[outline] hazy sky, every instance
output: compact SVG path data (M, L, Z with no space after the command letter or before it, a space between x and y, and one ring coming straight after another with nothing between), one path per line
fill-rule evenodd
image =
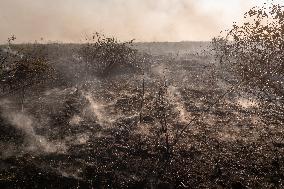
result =
M160 41L209 40L214 36L218 35L220 31L229 27L233 21L241 21L244 13L251 7L255 5L262 5L266 0L0 0L0 43L4 43L13 33L17 38L17 42L29 42L43 38L46 41L78 42L83 41L85 35L89 35L96 31L117 37L123 40L129 40L134 38L138 41ZM284 0L277 0L280 2Z

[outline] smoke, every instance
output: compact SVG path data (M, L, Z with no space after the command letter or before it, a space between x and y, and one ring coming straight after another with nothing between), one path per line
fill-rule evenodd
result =
M246 109L253 108L257 108L259 103L255 100L251 99L243 98L239 98L237 101L237 105L241 107L242 108Z
M44 136L38 135L35 131L37 121L32 117L28 115L23 112L17 111L11 106L11 102L7 100L4 100L0 101L0 108L5 111L1 111L1 116L10 124L25 135L25 141L26 145L24 145L24 149L22 149L22 151L31 152L40 152L51 153L60 152L62 153L66 151L66 148L64 144L60 143L56 143L48 141ZM8 154L10 153L6 153L6 155ZM5 154L1 154L4 155L5 157Z
M43 39L55 41L58 40L64 42L82 42L85 34L89 34L95 31L103 32L107 34L114 35L123 40L128 40L134 38L140 41L170 41L193 40L209 40L223 29L224 23L231 23L235 20L229 15L236 15L234 11L238 11L238 17L243 7L249 6L241 0L236 0L228 2L223 0L215 1L203 0L201 1L187 0L107 0L103 1L99 0L87 0L83 1L71 0L53 0L49 1L43 0L8 0L0 0L0 19L1 25L0 38L0 42L5 42L7 38L13 34L17 35L18 41L25 42Z
M174 104L176 109L179 113L179 120L183 123L187 123L190 119L190 114L186 109L184 103L182 102L182 98L180 92L179 92L177 87L171 86L170 85L167 89L168 95L168 99Z
M82 120L82 119L79 115L75 115L70 119L69 124L72 125L79 125Z
M100 125L105 126L111 126L112 123L115 122L116 118L111 118L109 114L105 111L107 111L106 108L109 105L102 104L104 103L97 102L94 100L91 94L92 93L83 93L83 95L89 103L89 107L87 108L93 115L96 119L96 120Z

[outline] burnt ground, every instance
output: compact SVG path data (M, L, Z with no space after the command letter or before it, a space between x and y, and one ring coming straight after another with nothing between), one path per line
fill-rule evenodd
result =
M256 98L239 87L216 102L232 85L226 81L211 56L206 55L182 55L166 61L164 56L157 56L144 75L128 72L118 72L107 78L92 77L87 80L57 85L36 85L29 87L25 95L24 110L21 110L20 91L2 95L0 102L0 188L217 188L283 188L284 170L284 154L283 127L278 124L266 125L262 115L265 110L261 109ZM143 102L141 96L144 77L144 93Z

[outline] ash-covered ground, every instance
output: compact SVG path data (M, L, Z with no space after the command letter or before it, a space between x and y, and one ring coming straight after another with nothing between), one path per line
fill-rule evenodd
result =
M80 45L49 44L44 46L49 64L53 65L58 77L54 80L37 81L30 85L3 88L0 101L0 188L235 188L283 188L284 171L283 160L283 127L279 124L269 125L265 124L265 109L261 108L259 98L235 83L234 77L226 72L214 58L208 43L197 43L184 42L180 43L138 43L133 46L148 56L142 65L113 65L107 75L103 77L90 71L79 53Z

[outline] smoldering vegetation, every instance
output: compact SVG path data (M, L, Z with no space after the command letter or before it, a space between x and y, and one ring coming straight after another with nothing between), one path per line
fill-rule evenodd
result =
M283 127L279 124L265 124L263 115L267 115L256 95L239 86L232 88L237 82L237 78L226 70L215 60L209 43L192 43L188 42L178 43L121 43L112 38L108 38L97 35L99 39L82 45L70 44L30 44L16 45L10 44L1 46L1 62L0 135L0 188L236 188L275 188L283 186Z

